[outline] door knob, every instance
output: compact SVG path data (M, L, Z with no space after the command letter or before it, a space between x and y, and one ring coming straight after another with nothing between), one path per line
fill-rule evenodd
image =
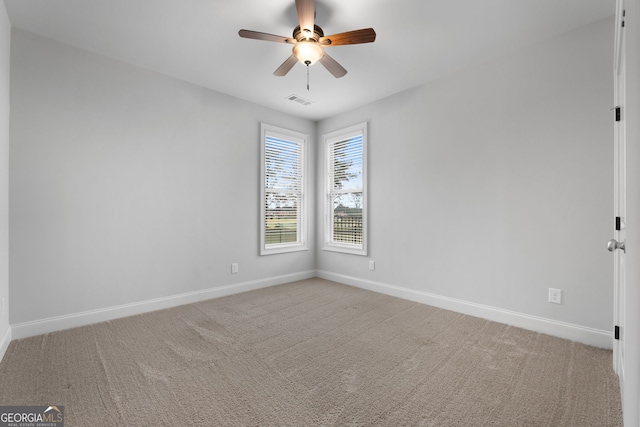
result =
M609 241L607 245L607 249L611 252L612 252L617 249L621 249L622 251L626 253L626 246L625 248L626 241L620 242L614 239L613 239Z

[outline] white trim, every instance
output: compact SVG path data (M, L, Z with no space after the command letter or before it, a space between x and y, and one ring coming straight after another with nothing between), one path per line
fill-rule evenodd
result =
M623 67L622 60L624 57L623 33L624 34L623 28L623 24L624 20L623 13L625 11L625 7L624 0L616 0L615 22L614 41L614 75L619 74Z
M91 324L197 302L310 278L317 277L376 292L506 324L611 350L613 339L611 332L534 316L416 290L358 278L320 270L312 270L252 281L144 301L27 322L11 325L0 342L0 361L12 339L18 339Z
M9 326L6 332L0 341L0 362L1 362L8 348L12 338L12 330L11 326Z
M78 327L96 323L173 307L250 291L286 283L315 277L315 270L301 272L229 285L138 302L71 314L15 324L11 326L13 339L19 339L66 329Z
M624 0L617 0L616 5L614 59L614 70L613 74L614 88L614 108L621 108L621 121L614 122L614 151L614 181L613 186L614 194L613 213L615 217L620 217L623 221L627 219L626 206L627 201L626 178L626 108L625 91L626 83L625 54L625 34L623 23L625 19L623 15L625 10ZM626 256L624 252L614 250L613 259L613 324L619 327L622 335L619 340L614 340L613 347L613 369L620 377L624 362L623 358L624 354L625 340L624 333L626 329L624 307L625 293L627 288L626 279ZM624 226L613 232L613 238L619 241L625 241L627 233Z
M368 122L364 122L342 129L330 132L323 135L323 201L323 250L365 256L367 255L368 243L368 217L367 202L368 180L367 176L368 172ZM349 139L357 136L362 136L363 150L362 157L362 245L355 245L337 243L332 241L333 203L330 196L333 186L330 175L330 166L329 145ZM353 192L352 188L344 193Z
M315 274L321 278L372 291L429 305L501 323L598 347L612 349L613 337L611 332L535 316L457 299L407 288L319 270Z
M308 134L298 132L267 124L261 122L260 161L260 223L259 227L260 233L260 256L308 250L308 242L309 194L309 161L308 148L310 137ZM292 142L298 144L302 149L302 205L298 207L299 211L298 218L298 241L294 243L274 244L267 245L265 231L265 218L266 214L265 199L266 194L265 181L265 175L266 171L265 160L266 155L265 146L267 135L286 141Z

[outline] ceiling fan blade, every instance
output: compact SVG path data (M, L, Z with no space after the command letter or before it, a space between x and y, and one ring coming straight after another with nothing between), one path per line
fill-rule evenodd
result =
M356 30L319 38L320 43L326 46L332 46L367 43L374 42L376 38L376 34L373 28L368 28L364 29Z
M345 69L336 61L325 52L321 59L319 61L335 78L340 78L347 74L347 70Z
M295 2L299 20L300 28L304 36L312 37L314 33L315 4L315 0L296 0Z
M276 35L260 32L242 29L238 33L240 37L259 40L270 41L284 43L288 43L295 44L297 40L290 38Z
M273 73L276 76L285 76L293 67L298 61L297 57L295 55L291 55L277 70Z

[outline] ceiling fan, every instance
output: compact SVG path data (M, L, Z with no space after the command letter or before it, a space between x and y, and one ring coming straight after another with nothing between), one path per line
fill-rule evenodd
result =
M323 30L314 23L315 15L315 0L295 0L296 7L300 25L295 27L292 38L243 29L239 31L239 36L245 38L291 44L293 45L292 54L282 65L275 70L274 75L279 76L285 76L298 61L304 64L308 67L316 62L320 62L334 77L339 78L345 76L348 71L324 51L325 47L375 42L376 34L372 28L350 31L329 36L324 36Z

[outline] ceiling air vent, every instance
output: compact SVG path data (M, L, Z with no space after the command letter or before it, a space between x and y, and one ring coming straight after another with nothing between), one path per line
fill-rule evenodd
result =
M305 106L311 105L313 103L311 102L294 94L287 97L287 99L291 101L296 102Z

